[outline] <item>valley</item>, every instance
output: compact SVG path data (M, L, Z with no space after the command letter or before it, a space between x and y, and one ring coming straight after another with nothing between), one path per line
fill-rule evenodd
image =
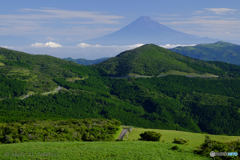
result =
M133 154L128 154L125 158L132 158L132 156L145 157L137 154L142 145L146 145L155 150L153 156L143 153L147 157L160 157L164 158L169 155L183 157L190 157L194 159L209 159L193 153L194 148L203 144L205 135L209 135L214 140L226 142L238 140L240 135L240 100L240 81L239 66L217 61L204 61L190 58L152 44L147 44L132 50L125 51L116 56L97 64L86 66L49 56L32 55L8 49L0 48L1 57L0 76L0 121L2 125L1 147L10 143L15 143L13 147L22 144L32 152L36 153L35 149L31 147L31 142L41 146L50 145L51 149L60 140L63 148L71 144L74 150L86 159L90 159L99 154L99 158L109 158L122 157L122 154L131 148ZM114 138L106 140L112 142L75 142L79 141L98 141L101 132L91 128L97 123L89 124L89 119L96 120L118 120L122 125L135 126L132 131L122 141L114 142L120 135L120 129L114 129ZM76 120L86 120L86 132L82 133L86 138L73 138L77 131L72 129L67 129L66 133L62 131L61 137L57 136L60 132L57 124L52 128L45 127L26 129L22 136L15 135L20 124L35 123L39 121L39 124L58 123L59 120L70 121L65 123L74 124ZM154 131L164 135L159 143L138 141L139 134L145 131ZM180 150L176 151L170 149L175 146L172 142L174 138L181 138L189 140L188 145L179 145ZM100 145L96 154L82 154L76 146L87 150L91 147ZM39 139L34 139L39 133L46 133ZM107 151L102 151L101 146L110 147ZM117 153L111 153L119 147L123 149ZM160 150L155 148L163 148L164 152L159 156ZM2 154L10 151L3 148ZM60 146L57 150L65 154ZM47 143L54 140L53 146ZM76 154L70 158L75 159ZM20 148L19 152L24 152ZM32 94L31 96L21 97ZM133 148L137 143L137 147Z

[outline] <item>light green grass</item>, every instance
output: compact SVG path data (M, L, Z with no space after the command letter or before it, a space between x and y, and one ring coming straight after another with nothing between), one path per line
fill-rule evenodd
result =
M124 159L133 160L205 160L209 158L199 156L192 153L192 148L187 146L178 146L183 150L176 151L170 150L175 144L170 144L158 142L152 142L130 141L121 141L117 142L111 141L113 142L40 142L24 143L8 144L0 145L0 159L9 160L16 160L14 159L22 160L37 159L41 160L45 159L58 160L113 160L120 160ZM54 155L49 157L49 154Z
M159 75L176 75L191 76L206 76L219 77L217 75L211 74L208 73L204 74L191 73L183 72L175 70L169 70L171 71L163 72Z
M28 69L20 68L15 68L11 70L10 70L7 75L8 76L16 75L25 76L29 76L30 75L30 71Z
M233 136L217 135L203 134L199 133L195 133L179 131L169 130L153 129L135 128L134 129L133 127L132 132L130 132L128 136L128 140L139 140L137 139L141 137L138 135L146 131L154 131L162 134L161 141L165 140L163 141L166 143L172 143L175 137L176 138L180 138L185 140L189 140L188 145L188 146L192 147L196 147L201 145L204 141L205 139L205 135L209 135L211 139L223 142L232 141L240 139L240 136Z
M116 133L113 138L113 140L117 140L119 136L122 131L123 128L120 126L119 125L119 129Z
M4 55L0 55L0 60L2 60L6 58Z
M0 66L5 66L5 64L0 62Z
M66 79L66 81L73 82L75 82L77 80L84 80L88 78L88 75L87 77L79 78L80 77L75 77Z

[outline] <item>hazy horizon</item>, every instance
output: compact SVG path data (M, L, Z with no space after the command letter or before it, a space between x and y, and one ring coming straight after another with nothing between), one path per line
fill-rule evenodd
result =
M76 0L70 0L66 2L62 2L54 0L50 1L43 0L38 2L29 0L19 1L14 0L12 1L4 1L0 7L1 11L0 16L0 46L33 54L46 54L61 58L65 58L69 57L76 58L95 59L105 57L112 57L125 50L132 49L145 43L137 43L125 45L108 45L90 44L86 43L87 40L107 35L115 32L126 26L141 16L147 16L172 29L185 33L202 37L206 37L220 40L236 44L240 44L240 33L239 29L240 25L240 11L235 7L240 5L240 1L219 1L213 0L210 2L205 0L195 2L188 0L179 1L175 0L171 0L164 2L153 0L144 2L134 1L115 1L105 0L100 2L95 0L81 2ZM182 45L181 41L176 44L167 43L156 44L167 48L171 48ZM195 43L186 45L197 45Z

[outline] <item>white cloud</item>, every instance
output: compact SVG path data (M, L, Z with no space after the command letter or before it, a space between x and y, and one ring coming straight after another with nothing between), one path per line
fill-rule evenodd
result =
M76 47L84 48L88 48L86 47L91 48L123 48L130 49L142 46L143 45L145 44L139 44L129 45L125 45L121 46L113 45L103 46L98 44L92 45L84 43L79 43L81 44L77 44Z
M233 14L236 10L237 11L238 10L227 8L205 8L205 10L211 11L215 13L216 14L221 15L219 14L224 14L229 13L229 12Z
M193 15L199 15L203 13L203 11L194 11Z
M116 24L119 22L114 20L124 18L123 16L109 15L105 15L99 12L95 12L79 11L62 10L52 9L35 9L26 8L21 10L22 11L29 12L41 12L45 14L38 14L20 15L5 15L6 17L4 18L11 18L30 19L44 19L59 18L63 19L80 18L84 18L92 20L93 21L80 21L76 23L84 23L91 24L95 23L112 24ZM67 22L70 23L75 23L76 21L72 22ZM0 19L2 16L4 15L0 15Z
M16 47L13 49L20 51L21 51L32 54L45 54L60 58L65 58L70 57L75 58L96 59L104 57L113 57L119 54L124 51L136 48L141 46L145 44L137 44L120 46L114 45L109 46L97 45L92 45L84 43L81 43L76 46L62 46L61 48L57 48L47 47L47 43L35 43L34 46L22 47ZM173 48L179 46L188 46L179 44L177 45L165 44L167 45L161 45L161 47L168 48ZM192 45L187 45L190 46L194 46Z
M47 39L52 41L57 39L51 37L47 37Z
M37 43L31 44L31 47L44 47L57 48L62 47L63 46L57 43L53 42L49 41L51 42L43 43Z
M167 49L174 48L180 46L184 46L182 47L187 46L195 46L197 44L185 45L178 44L176 45L167 44L165 45L159 45L160 47L167 48Z
M9 46L0 46L0 47L9 49L13 49L15 47Z

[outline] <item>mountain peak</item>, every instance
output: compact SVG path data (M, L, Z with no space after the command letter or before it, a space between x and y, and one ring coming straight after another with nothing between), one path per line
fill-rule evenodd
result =
M147 16L142 16L137 19L128 25L117 31L111 34L101 37L86 41L84 42L90 44L111 45L126 45L139 44L139 43L143 44L147 44L152 43L160 45L171 44L183 44L187 45L191 44L208 43L216 42L216 40L206 38L202 38L197 36L191 35L177 31L166 26L151 18Z
M137 19L141 20L145 20L147 22L153 21L150 17L146 16L142 16Z

